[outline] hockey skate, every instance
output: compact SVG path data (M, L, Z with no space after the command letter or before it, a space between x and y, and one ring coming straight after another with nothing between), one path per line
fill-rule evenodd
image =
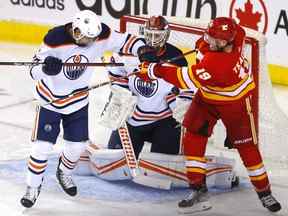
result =
M270 211L272 212L276 212L280 210L281 210L281 205L272 195L270 191L264 191L266 192L262 192L258 193L259 198L262 203L262 205Z
M27 208L31 208L35 203L40 193L41 189L41 185L39 186L34 188L29 186L27 186L25 195L22 197L20 201L23 206Z
M72 179L72 176L68 175L67 175L58 167L56 172L56 176L59 183L62 188L67 194L71 196L75 196L77 193L77 188Z
M192 191L185 199L181 200L178 204L178 212L181 214L189 214L202 211L208 210L212 208L212 206L208 200L209 199L207 187L205 186L200 187L202 188L196 189L192 189Z

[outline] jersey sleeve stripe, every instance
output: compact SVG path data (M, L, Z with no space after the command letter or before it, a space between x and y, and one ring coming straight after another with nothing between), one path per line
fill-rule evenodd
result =
M255 88L255 84L256 83L252 82L246 88L242 89L242 91L241 92L237 92L237 94L231 95L218 95L216 92L210 93L206 91L201 88L200 89L200 90L202 94L205 98L217 101L231 101L240 99L242 97Z
M132 54L133 53L133 49L136 44L138 44L139 41L141 41L141 45L139 45L139 47L144 45L142 44L145 44L145 42L143 38L136 38L136 40L134 40L131 44L129 48L129 54Z
M188 87L184 80L183 75L183 70L185 70L185 67L181 68L180 66L178 69L177 67L177 77L179 82L181 86L181 88L186 89L188 89Z
M246 77L239 82L231 86L225 87L224 88L218 87L208 86L210 85L205 86L206 88L212 90L210 91L225 92L232 92L236 90L243 85L248 82L250 82L253 80L247 75Z
M132 51L132 47L133 41L134 43L137 38L136 36L129 35L129 38L128 39L125 43L123 47L123 52L124 54L128 54L132 53L130 51L129 53L130 47Z
M189 71L189 68L187 67L186 67L182 68L182 70L183 78L185 82L189 89L193 90L197 89L194 83L191 78Z
M190 80L189 85L190 83L190 89L194 91L195 93L197 89L198 88L202 85L194 78L192 71L193 70L189 67L187 70L187 75L188 77L186 78Z

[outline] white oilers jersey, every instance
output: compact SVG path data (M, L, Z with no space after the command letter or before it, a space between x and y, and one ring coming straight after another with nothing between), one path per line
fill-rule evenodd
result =
M114 81L113 82L114 85L118 85L131 90L133 94L137 96L137 102L136 107L132 115L128 120L128 123L134 126L146 125L159 120L172 116L172 109L175 104L176 95L173 93L174 85L167 82L162 79L153 80L152 82L147 82L134 75L127 77L126 76L131 73L135 71L139 63L138 59L133 56L124 56L120 57L114 54L112 61L121 62L125 62L123 63L129 67L113 67L107 68L111 77Z
M62 60L62 62L73 63L85 63L98 61L105 51L111 51L136 55L139 47L144 45L143 40L129 34L123 34L113 31L106 25L102 23L102 31L95 42L87 46L79 46L74 43L73 39L67 31L67 29L71 24L57 27L49 31L45 37L44 42L35 56L33 60L43 62L46 56L53 56ZM68 114L76 111L85 106L88 102L88 91L82 94L78 94L72 97L67 98L68 95L88 88L89 83L93 73L98 69L94 67L78 66L63 66L61 72L54 76L46 75L42 70L42 66L35 66L31 68L30 73L33 79L37 81L35 90L37 99L40 99L41 104L45 104L45 108L54 111L65 114ZM48 103L57 99L57 101L48 105L47 104Z

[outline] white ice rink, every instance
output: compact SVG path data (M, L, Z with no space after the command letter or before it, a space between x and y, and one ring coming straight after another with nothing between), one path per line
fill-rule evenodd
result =
M19 201L25 190L25 165L30 149L30 132L33 124L34 116L32 98L32 81L30 80L28 68L15 66L0 66L0 174L0 216L17 216L21 215L34 216L118 216L173 216L177 215L176 203L188 192L184 188L171 191L164 191L141 187L130 182L114 183L105 182L93 177L76 177L76 182L79 187L79 195L75 198L67 197L59 188L54 177L56 162L55 154L51 155L47 172L47 178L43 186L39 199L33 208L26 210L21 206ZM197 213L193 215L226 216L232 215L247 216L262 216L271 215L267 210L263 208L247 180L243 179L240 187L232 191L219 191L212 188L211 199L213 209L207 212ZM288 165L283 163L281 169L273 168L273 176L271 180L274 195L282 203L282 209L277 215L288 216ZM31 46L0 43L0 61L30 61L37 47ZM288 115L288 87L274 86L274 92L277 100L284 112ZM98 102L90 106L94 113L101 109L106 99L108 91L107 86L93 91L94 101ZM99 127L90 131L92 139L96 144L104 145L108 141L109 130ZM105 75L100 71L95 71L96 76L101 80L94 80L95 83L105 80ZM61 138L55 149L56 153L61 147ZM238 162L239 172L244 172L240 162ZM97 121L98 116L94 115L93 122ZM288 155L287 151L282 153Z

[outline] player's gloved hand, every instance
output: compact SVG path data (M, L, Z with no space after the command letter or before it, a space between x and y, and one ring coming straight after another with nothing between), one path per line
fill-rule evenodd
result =
M156 72L156 67L159 65L156 63L150 63L146 61L145 61L138 66L139 71L136 73L134 74L138 77L145 81L151 81L157 79L157 76L154 75L155 70Z
M62 63L61 59L51 56L47 56L44 60L44 65L42 66L42 70L45 74L53 76L59 74L62 68Z
M149 62L159 62L159 59L157 55L157 51L155 50L156 49L150 46L146 45L144 46L142 46L138 48L137 53L138 57L140 62L148 61Z

